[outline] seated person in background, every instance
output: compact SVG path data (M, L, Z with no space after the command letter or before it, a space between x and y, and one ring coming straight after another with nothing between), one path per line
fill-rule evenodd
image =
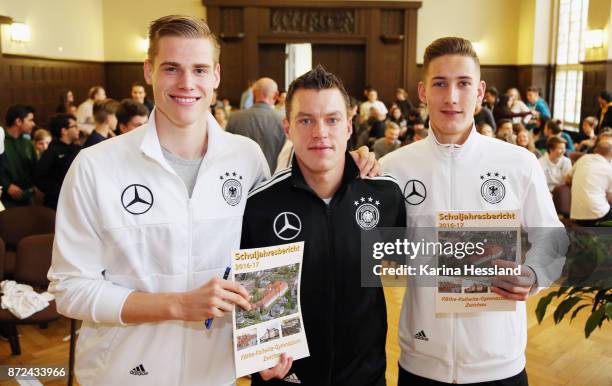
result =
M375 107L372 107L368 121L368 129L369 135L368 146L371 147L376 140L380 138L384 137L385 133L386 125L386 112L383 113L382 111Z
M575 164L567 181L572 183L570 218L583 226L594 226L603 221L612 220L612 211L611 207L612 199L612 134L605 133L600 135L594 148L593 153L584 155Z
M516 137L514 134L513 127L511 119L503 119L498 122L498 128L495 134L496 138L504 141L509 143L516 144Z
M115 114L117 121L117 127L115 131L116 135L124 134L148 122L149 109L145 105L131 99L123 99L119 105Z
M598 103L600 108L598 112L599 122L597 126L596 133L598 135L607 127L612 127L612 109L608 108L612 105L612 92L606 91L602 91L598 97Z
M492 113L498 101L498 97L499 93L496 87L493 86L486 88L482 104L483 107L487 107Z
M516 144L521 147L525 148L534 154L538 159L542 157L542 153L538 151L535 147L533 139L531 132L523 127L522 129L519 129L516 135Z
M581 127L581 131L576 138L576 144L575 148L577 152L578 151L587 153L591 151L595 143L597 136L596 138L595 130L597 126L597 121L595 117L589 116L584 119Z
M556 136L554 136L549 138L547 145L547 153L539 159L539 162L545 175L549 191L552 192L556 186L563 185L565 181L566 176L571 172L572 166L570 159L564 156L566 144L565 140Z
M482 122L478 124L477 123L476 128L477 132L485 136L492 137L493 139L494 135L494 132L492 127L488 124L484 122Z
M399 106L395 105L390 108L389 117L389 121L397 124L400 129L400 140L406 140L407 135L412 136L413 132L412 130L408 130L407 121L401 110Z
M33 177L36 160L36 154L34 146L29 137L35 124L34 119L34 111L32 107L23 105L11 105L6 113L6 123L4 143L4 152L0 157L0 167L2 187L2 202L5 207L27 206L31 204L34 193Z
M112 99L107 99L103 101L95 103L93 110L95 125L95 130L90 135L83 146L85 148L96 144L114 136L117 125L117 121L116 112L119 106L118 102Z
M525 112L518 112L516 113L511 110L512 101L508 95L501 95L498 100L498 103L493 111L493 115L495 119L496 124L499 126L503 120L509 119L512 123L514 118L519 118L519 120L530 113L529 111Z
M72 91L68 89L60 90L59 99L59 103L56 109L56 113L60 113L75 114L77 109L77 108L74 104L74 95Z
M50 143L52 139L50 132L42 128L38 128L34 133L32 140L35 148L37 161L41 158L42 153L47 150Z
M140 103L146 106L149 113L153 110L154 106L153 102L150 101L147 97L145 86L137 82L134 82L131 87L131 97L133 101Z
M513 122L512 127L513 129L513 133L516 135L521 131L526 129L525 125L521 122L515 123L517 122Z
M287 93L286 91L282 90L280 90L274 107L277 112L279 112L284 118L285 110L285 101Z
M233 108L230 103L229 99L225 98L222 100L223 107L227 117L229 118Z
M67 114L55 114L50 121L49 126L54 138L49 147L43 154L36 167L35 180L36 187L44 193L44 206L54 209L56 209L60 191L64 178L69 168L81 147L75 144L79 138L79 131L75 116Z
M530 110L528 106L522 101L520 93L517 88L510 88L506 91L506 95L510 98L510 108L513 113L529 113L522 117L518 116L513 118L513 123L519 123L523 122L525 123L529 122L530 118Z
M485 106L478 104L477 103L476 108L474 115L474 121L476 126L482 123L484 123L490 126L494 133L497 127L492 112Z
M400 108L402 116L406 117L407 116L409 111L413 109L413 106L411 102L408 98L408 94L406 90L402 88L398 88L396 91L396 97L395 104Z
M528 122L527 127L529 130L533 130L535 134L539 133L545 124L551 117L550 110L545 100L540 97L540 93L538 88L534 86L530 86L527 90L527 106L530 108L532 116L531 120Z
M219 107L215 107L213 113L214 116L217 122L221 128L225 130L227 126L227 120L226 113L224 109Z
M77 121L79 128L89 135L94 130L95 126L93 114L93 107L95 102L104 101L106 98L106 93L104 88L100 86L93 86L89 91L88 95L88 99L81 103L77 109L76 115Z
M363 102L360 106L359 112L361 117L361 121L365 121L372 117L372 108L376 108L377 111L385 116L387 115L388 111L384 103L378 100L378 95L376 90L372 88L368 90L367 95L367 101Z
M397 149L401 146L401 141L399 141L400 128L396 123L392 122L388 122L385 131L385 136L375 141L373 145L373 151L375 154L376 159L379 159L385 155Z
M424 128L415 128L415 132L413 138L413 143L424 139L428 137L429 131L423 127Z
M560 120L556 120L550 119L545 123L543 132L543 136L541 136L535 144L536 148L541 149L547 149L547 144L550 137L556 136L561 138L565 140L566 144L566 152L571 152L575 151L573 142L570 136L566 133L562 131L561 122Z

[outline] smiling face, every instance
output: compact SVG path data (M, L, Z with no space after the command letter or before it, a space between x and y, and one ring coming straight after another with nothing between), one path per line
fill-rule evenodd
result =
M521 146L526 148L528 146L529 142L529 136L527 131L525 130L521 130L517 135L517 145Z
M563 143L558 143L554 148L550 149L549 150L549 159L554 160L561 158L564 154L566 150L566 144L562 142Z
M336 88L322 90L300 89L295 92L292 98L289 121L285 120L284 125L287 136L293 143L296 156L299 164L304 174L308 173L320 175L332 171L336 168L343 168L347 141L352 131L351 122L347 118L347 107L340 91Z
M176 127L185 128L193 125L202 120L208 110L212 100L214 89L220 84L220 65L214 62L214 48L212 42L205 38L187 38L171 36L166 36L159 39L157 54L153 61L147 60L144 66L144 73L147 83L152 85L156 108L166 120Z
M461 136L464 141L471 129L474 121L473 116L476 104L481 102L484 95L485 83L481 81L479 67L473 58L467 56L453 55L445 55L433 59L427 68L424 81L418 83L419 96L421 101L427 103L431 127L440 142L457 141Z

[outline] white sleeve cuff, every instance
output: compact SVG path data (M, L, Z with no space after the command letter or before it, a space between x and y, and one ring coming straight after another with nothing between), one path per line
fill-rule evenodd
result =
M99 291L93 309L93 320L98 323L105 323L126 325L121 319L121 312L126 299L133 290L106 282Z

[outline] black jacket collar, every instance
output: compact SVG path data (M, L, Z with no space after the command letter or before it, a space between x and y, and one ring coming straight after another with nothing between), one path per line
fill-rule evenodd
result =
M353 158L347 150L345 153L345 163L341 185L334 196L345 189L346 186L359 177L359 170ZM293 186L299 188L309 191L316 195L313 189L307 184L297 161L295 153L293 154L292 165L291 178Z

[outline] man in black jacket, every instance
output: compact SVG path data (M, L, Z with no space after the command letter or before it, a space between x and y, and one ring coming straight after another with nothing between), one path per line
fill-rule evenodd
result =
M405 225L405 210L401 190L393 178L388 176L360 179L358 169L345 148L353 127L347 117L349 106L346 90L335 76L319 66L294 81L289 88L286 101L285 134L293 141L295 153L291 167L276 174L274 178L250 192L244 215L241 248L251 248L305 241L301 281L300 303L311 357L295 361L283 355L278 365L253 376L253 385L285 385L298 382L303 385L384 385L386 364L385 347L387 327L383 288L365 288L361 287L360 240L361 232L380 227L401 227Z
M42 155L36 167L35 182L36 186L44 193L44 205L53 209L56 209L61 186L65 176L72 162L81 148L74 143L79 139L79 131L77 124L76 117L68 114L56 114L51 118L49 126L51 132L54 138L48 148Z

